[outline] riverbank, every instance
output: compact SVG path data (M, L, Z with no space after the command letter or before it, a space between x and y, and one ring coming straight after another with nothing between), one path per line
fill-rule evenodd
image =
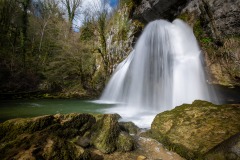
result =
M136 126L121 122L122 123L117 122L120 116L116 114L108 114L103 115L97 114L70 114L64 115L56 114L58 115L53 115L21 119L12 119L0 124L0 159L39 159L61 159L65 160L70 159L78 159L87 160L92 159L96 160L109 159L119 160L126 159L136 159L140 160L147 159L155 159L161 157L165 159L180 160L184 159L175 153L168 150L154 139L141 137L137 135L139 133L131 131L138 130Z
M8 120L0 124L0 159L22 158L35 159L84 159L107 159L111 160L134 159L141 160L148 159L152 160L159 159L167 159L180 160L184 158L189 159L199 159L214 160L219 159L224 160L240 158L239 152L240 135L240 127L239 123L240 119L240 104L217 105L204 101L193 101L193 104L184 104L172 110L160 113L155 117L149 130L143 132L135 125L131 122L119 122L120 115L116 114L100 114L96 113L92 114L84 113L57 114L30 118L21 118Z

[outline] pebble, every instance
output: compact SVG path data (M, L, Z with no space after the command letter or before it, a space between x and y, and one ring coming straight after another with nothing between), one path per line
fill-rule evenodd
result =
M146 157L141 155L137 157L137 160L144 160L148 158Z

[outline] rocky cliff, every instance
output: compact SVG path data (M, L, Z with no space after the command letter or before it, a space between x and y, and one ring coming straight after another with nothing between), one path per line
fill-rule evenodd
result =
M135 10L133 17L140 20L141 21L146 23L160 18L172 20L173 19L180 13L181 9L185 7L187 3L187 0L142 0L141 3Z
M240 1L238 0L191 0L179 0L181 1L173 0L142 0L141 4L137 7L134 13L133 17L145 23L161 18L171 20L178 18L182 19L192 26L196 37L198 40L203 51L205 57L206 67L208 72L210 76L209 82L221 84L226 85L240 85L240 36L240 9Z

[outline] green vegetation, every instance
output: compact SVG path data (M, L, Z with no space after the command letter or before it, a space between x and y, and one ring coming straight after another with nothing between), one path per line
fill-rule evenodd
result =
M54 0L35 1L27 0L14 1L8 0L0 0L0 86L1 94L42 91L52 93L58 93L58 97L86 97L97 96L102 90L106 82L118 63L126 57L132 49L133 38L138 24L129 19L130 9L127 2L121 2L121 6L109 14L105 8L99 7L92 7L93 9L91 13L80 10L81 0L70 1L66 0L60 2L65 5L59 5L60 1ZM84 13L85 18L79 32L76 32L72 21L78 17L79 13ZM64 14L67 13L67 19ZM52 97L51 93L50 95L46 97Z

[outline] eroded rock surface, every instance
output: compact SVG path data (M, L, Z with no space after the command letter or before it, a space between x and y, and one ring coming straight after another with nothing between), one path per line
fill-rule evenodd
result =
M122 131L118 123L119 115L115 114L98 115L82 114L72 113L74 114L60 115L61 114L31 118L16 119L10 120L0 124L0 159L52 159L60 160L59 159L67 160L70 159L103 159L102 155L97 154L92 151L95 148L99 150L103 153L111 153L115 151L127 152L133 150L135 142L132 136L131 136L126 132Z
M208 82L218 84L231 86L232 85L240 85L240 62L239 64L240 56L240 37L239 39L240 31L240 1L238 0L169 0L143 0L138 7L136 7L133 18L138 19L146 24L151 21L158 19L166 19L170 21L174 20L175 18L179 18L183 20L193 27L194 33L203 51L205 61L206 65L206 70L209 74Z
M136 9L134 13L134 18L138 19L143 22L149 22L158 19L162 18L163 19L174 19L174 17L176 17L181 9L182 8L186 6L187 0L142 0L142 1L138 7Z
M188 159L195 159L204 157L209 151L217 145L226 140L232 136L240 132L240 105L215 105L211 103L203 101L194 101L193 104L186 104L179 106L174 109L170 111L166 111L157 115L152 123L151 128L150 134L156 139L161 142L165 145L174 150L179 154Z

